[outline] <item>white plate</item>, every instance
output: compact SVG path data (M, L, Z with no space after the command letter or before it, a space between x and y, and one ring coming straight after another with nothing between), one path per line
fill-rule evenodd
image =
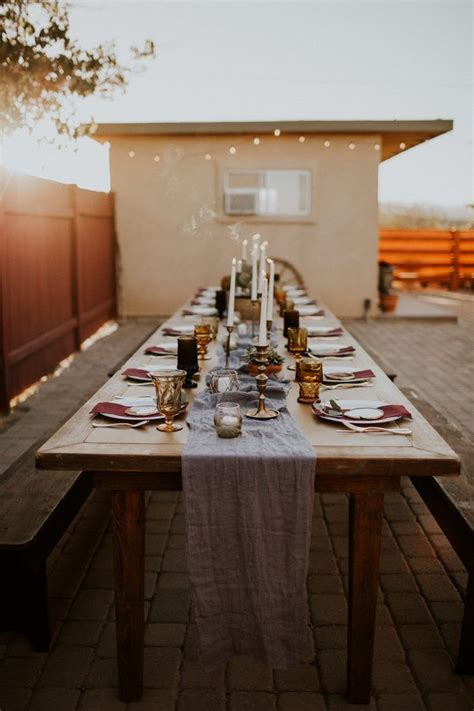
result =
M216 308L208 306L201 306L197 305L195 306L191 306L185 309L193 315L212 316L218 313Z
M381 418L384 414L383 410L376 408L364 408L354 408L345 412L345 418L364 420L377 420Z
M138 406L134 406L127 408L125 415L126 414L131 415L137 417L143 418L147 418L152 417L159 414L157 411L156 406L151 406L142 405Z
M320 310L321 309L317 306L306 305L303 305L299 306L297 310L298 310L301 316L313 316L317 314Z
M293 301L295 306L312 304L313 300L312 298L307 296L295 297L291 295L288 297Z

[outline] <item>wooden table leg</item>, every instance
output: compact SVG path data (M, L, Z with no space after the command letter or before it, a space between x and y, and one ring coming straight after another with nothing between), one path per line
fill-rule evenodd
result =
M347 671L348 697L350 703L366 704L370 702L377 594L379 560L381 541L381 526L383 514L383 493L350 494L349 515L349 601Z
M125 702L138 701L143 693L144 620L144 491L112 491L112 517L114 552L117 657L120 699Z

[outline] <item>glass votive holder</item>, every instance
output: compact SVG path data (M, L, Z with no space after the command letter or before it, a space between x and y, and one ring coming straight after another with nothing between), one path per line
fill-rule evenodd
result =
M230 402L223 402L216 405L214 416L214 422L217 435L222 438L234 438L240 436L242 429L242 417L239 404Z
M301 359L297 366L296 378L299 384L300 393L297 401L304 403L313 403L319 396L319 391L322 380L322 363L316 360L307 358L309 359Z
M212 372L209 386L211 393L216 393L235 392L239 390L240 386L237 371L232 369L221 368L223 369L218 369Z
M248 327L246 323L245 322L241 322L237 324L237 332L239 336L244 337L248 335Z
M288 328L292 327L293 328L299 328L299 311L293 309L291 310L285 310L283 313L283 334L286 339L288 335Z

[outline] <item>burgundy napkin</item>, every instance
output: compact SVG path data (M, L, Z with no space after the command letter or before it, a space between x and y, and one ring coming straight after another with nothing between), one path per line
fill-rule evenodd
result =
M323 333L317 333L314 335L309 337L317 338L322 337L334 336L338 335L342 335L343 331L343 329L339 327L338 327Z
M151 379L149 373L149 372L143 369L133 368L127 368L126 370L122 371L122 375L126 376L127 377L134 377L148 379L152 380Z
M169 336L173 336L192 335L190 334L184 334L182 331L171 328L164 328L163 331L163 335Z
M176 353L174 353L163 348L156 346L150 346L145 349L145 353L149 354L158 355L164 354L169 355L176 355Z
M194 316L199 314L196 314L192 311L188 309L184 309L182 312L182 315L185 316L189 316L193 315Z
M375 377L375 375L373 371L369 369L365 370L355 371L353 374L355 378L359 379L363 379ZM324 375L324 379L330 380L332 382L345 382L350 383L352 379L344 380L340 380L336 378L332 377L330 373Z
M108 402L99 402L91 409L91 414L107 414L123 416L131 419L140 420L144 419L143 415L130 415L125 412L129 406L122 405L118 403Z
M383 418L398 416L409 418L411 419L412 417L411 413L402 405L382 405L377 408L382 410L384 414ZM326 413L322 410L318 409L318 407L314 405L314 413L319 414L325 415ZM376 425L378 420L360 420L365 423L369 422ZM344 413L348 411L348 409L343 410L343 416L343 417L339 419L352 419L350 418L345 418Z

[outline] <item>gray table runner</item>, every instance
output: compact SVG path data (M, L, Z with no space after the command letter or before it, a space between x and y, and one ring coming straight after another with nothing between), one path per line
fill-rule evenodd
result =
M192 613L197 626L203 664L209 669L224 664L236 654L251 656L275 668L285 668L301 661L304 656L307 630L307 601L306 580L308 569L314 494L315 453L284 406L288 385L277 382L268 383L272 406L281 410L278 418L263 423L244 417L242 436L235 439L218 439L213 422L216 402L229 401L239 402L242 412L256 403L257 393L254 378L239 375L242 391L215 395L206 390L196 398L187 419L191 431L182 458L183 484L186 518L188 559L192 598Z

